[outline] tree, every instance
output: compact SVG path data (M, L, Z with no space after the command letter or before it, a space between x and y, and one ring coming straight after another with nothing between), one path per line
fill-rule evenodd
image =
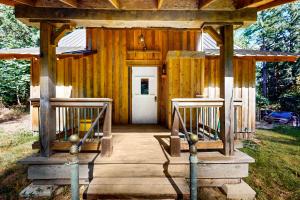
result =
M15 60L5 61L1 60L0 63L0 99L4 104L8 106L18 104L18 105L26 103L30 93L30 61L19 61ZM38 46L39 42L39 34L38 29L29 27L17 20L14 15L12 7L5 6L0 4L0 48L16 48L31 47Z
M300 7L300 2L296 2L294 3L286 4L279 7L263 11L258 14L258 20L256 23L241 31L237 40L249 48L253 48L265 51L273 51L297 53L300 53L300 17L299 13ZM266 63L257 66L257 71L258 71L257 75L258 91L262 92L263 96L267 97L271 103L284 102L279 100L290 93L291 89L296 85L296 79L300 74L300 59L295 63L288 62ZM286 108L286 106L281 106Z

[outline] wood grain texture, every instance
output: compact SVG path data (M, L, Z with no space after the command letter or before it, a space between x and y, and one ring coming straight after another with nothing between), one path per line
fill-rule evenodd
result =
M40 61L40 98L41 96L40 103L40 121L43 123L40 123L40 145L41 147L40 152L41 156L48 157L52 154L51 146L51 142L55 139L56 129L55 131L56 123L56 118L55 107L51 106L50 99L51 97L55 97L56 95L55 85L56 81L55 75L56 73L56 50L55 45L51 45L51 36L54 32L54 26L48 23L41 23L40 38L40 54L42 55Z
M59 59L57 62L56 73L57 82L56 91L56 97L109 98L113 98L112 108L113 124L129 124L130 105L129 90L130 66L138 65L143 66L159 66L159 97L158 101L160 110L159 121L162 125L170 124L169 120L171 115L170 111L172 98L190 98L196 95L202 95L209 98L220 98L220 66L218 57L203 57L197 52L181 52L181 50L195 51L197 46L198 31L194 30L158 29L117 29L89 28L87 31L87 37L91 38L88 47L93 50L97 50L96 54L84 57ZM251 59L234 58L234 92L235 98L243 98L243 106L237 110L238 118L237 132L242 132L248 127L248 131L255 132L255 112L254 114L255 104L255 61ZM39 97L40 93L39 88L39 78L40 74L39 65L40 61L37 59L32 59L31 72L31 97ZM33 129L37 131L37 108L32 108ZM138 40L140 34L144 35L147 47L147 51L143 51L142 47ZM183 57L182 59L176 58L176 51L171 59L167 59L167 53L174 50L179 50L177 54ZM161 73L161 68L166 61L167 74L163 77ZM246 116L251 116L251 120L241 120ZM249 80L242 78L249 75Z

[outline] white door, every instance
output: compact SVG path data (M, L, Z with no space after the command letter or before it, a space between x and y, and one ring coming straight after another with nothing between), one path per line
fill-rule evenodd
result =
M132 124L157 124L157 67L132 67Z

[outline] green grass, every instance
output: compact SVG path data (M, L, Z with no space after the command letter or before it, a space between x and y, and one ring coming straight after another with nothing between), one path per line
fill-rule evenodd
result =
M18 199L19 192L30 183L27 179L27 170L26 166L17 163L17 161L36 152L31 149L32 142L37 140L37 136L33 136L31 132L25 131L21 131L17 133L5 133L0 130L0 199Z
M247 177L245 181L257 192L257 199L262 200L289 200L287 199L293 200L300 199L300 129L289 127L281 126L271 130L257 130L256 137L261 143L255 144L249 141L245 143L246 147L242 149L246 153L254 158L256 162L250 165L249 177Z

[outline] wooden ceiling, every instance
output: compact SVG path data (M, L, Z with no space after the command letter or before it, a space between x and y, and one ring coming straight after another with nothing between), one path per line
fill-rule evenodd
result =
M0 2L8 5L15 6L15 13L16 17L28 25L39 26L39 22L44 21L51 21L55 24L73 23L74 25L88 27L130 28L135 27L154 28L152 27L181 28L194 28L198 29L206 23L217 24L226 24L245 25L255 22L257 17L257 11L293 1L295 0L0 0Z
M233 10L247 8L257 8L257 10L261 10L273 7L282 4L294 1L296 0L0 0L0 3L13 6L18 5L23 5L35 7L43 7L66 8L95 9L107 9L114 10L112 9L131 10L200 10Z

